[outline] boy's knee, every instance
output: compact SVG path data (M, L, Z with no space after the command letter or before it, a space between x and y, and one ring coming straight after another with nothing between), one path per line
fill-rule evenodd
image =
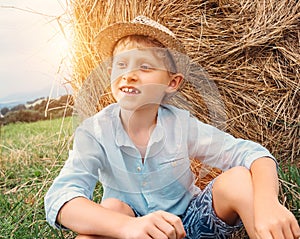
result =
M217 194L219 190L219 192L223 197L230 198L233 200L241 200L244 196L248 197L251 192L252 194L252 183L250 171L246 168L241 166L237 166L225 172L219 176L216 180L214 184L214 190Z
M124 205L125 203L115 198L110 198L103 200L101 203L102 206L109 209L116 211L120 211L121 210L125 207Z
M130 216L134 216L134 213L130 206L127 204L118 199L114 198L107 198L101 202L101 206L103 206L105 208L115 211L125 214L126 214Z
M237 186L244 185L251 182L251 175L250 171L246 168L242 166L237 166L233 168L232 168L223 174L226 175L228 182L233 186Z
M228 171L229 177L233 178L230 180L235 182L231 182L234 183L238 183L236 184L242 183L242 184L251 182L251 175L250 171L246 168L242 166L237 166L229 170Z

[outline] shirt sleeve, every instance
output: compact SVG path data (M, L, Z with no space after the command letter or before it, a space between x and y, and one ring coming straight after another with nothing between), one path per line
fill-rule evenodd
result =
M104 159L104 153L102 147L92 135L86 130L82 128L78 128L75 133L73 149L69 154L69 156L61 171L49 189L44 199L46 218L50 225L57 228L61 228L56 222L57 216L60 209L65 203L76 197L83 197L92 199L94 189L99 178L98 171L102 166L101 159Z
M276 163L276 160L272 154L263 146L253 141L236 138L231 135L216 128L200 121L195 118L191 117L189 121L189 125L188 144L190 157L198 159L207 165L218 168L225 171L235 166L243 166L250 169L252 163L257 159L263 157L271 157Z

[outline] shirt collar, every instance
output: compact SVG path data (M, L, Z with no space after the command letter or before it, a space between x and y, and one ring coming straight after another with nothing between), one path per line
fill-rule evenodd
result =
M115 139L117 146L122 147L122 146L129 147L135 147L131 140L130 139L122 124L120 117L120 109L119 105L115 104L117 105L114 109L112 113L112 119L115 130ZM163 142L165 138L165 134L164 130L162 126L162 118L161 120L162 115L162 111L161 107L159 107L158 112L157 122L156 126L151 135L150 140L148 144L148 148L151 148L152 145L157 144L161 145L162 148L164 146Z
M115 129L115 139L117 146L121 147L122 146L126 146L133 147L133 145L129 137L122 124L120 117L120 108L118 104L116 104L116 106L113 111L112 117L113 125Z

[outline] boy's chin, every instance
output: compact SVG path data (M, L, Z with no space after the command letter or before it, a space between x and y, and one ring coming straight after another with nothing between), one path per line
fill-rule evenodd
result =
M127 111L135 111L136 109L140 107L137 103L133 102L129 102L125 100L121 100L117 102L121 109Z
M136 101L135 103L131 102L124 101L120 100L119 102L118 100L118 104L122 110L129 111L135 111L145 109L153 108L153 107L157 108L160 104L160 102L154 102L148 103L150 102L139 104Z

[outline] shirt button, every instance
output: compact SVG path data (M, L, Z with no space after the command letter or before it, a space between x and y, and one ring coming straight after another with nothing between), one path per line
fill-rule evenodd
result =
M141 167L139 165L137 168L138 173L139 172L141 171Z

